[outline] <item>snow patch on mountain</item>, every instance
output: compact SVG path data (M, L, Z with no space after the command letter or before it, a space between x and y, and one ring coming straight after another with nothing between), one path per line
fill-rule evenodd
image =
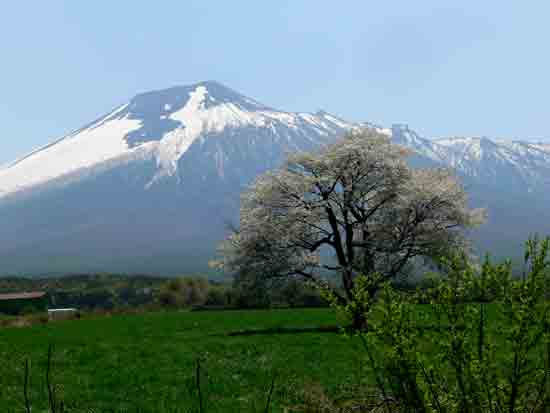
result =
M484 137L452 137L433 140L430 149L435 149L437 153L437 160L455 169L460 173L485 180L489 178L502 182L515 176L521 179L529 192L542 185L547 185L550 181L550 145L522 141L494 140ZM425 148L420 148L419 152L428 156L430 151Z
M105 161L121 156L130 150L123 137L132 131L138 129L141 125L140 121L126 118L118 119L113 118L126 107L122 106L90 126L65 137L28 155L7 168L0 171L0 196L28 188L66 174L72 173L83 168L88 168Z
M274 134L278 135L281 126L297 130L306 122L315 129L316 133L323 135L333 134L340 130L348 130L354 125L345 122L331 115L326 114L319 116L307 113L294 113L271 110L264 106L250 99L243 99L247 104L246 109L237 101L221 101L224 103L208 104L220 100L211 95L207 86L200 84L189 93L189 98L184 107L170 114L169 119L179 122L182 126L165 134L158 142L156 151L159 170L149 185L166 176L172 176L176 174L178 161L181 157L197 139L206 135L222 134L226 129L247 127L260 128L272 128ZM222 155L218 154L216 159L221 161Z

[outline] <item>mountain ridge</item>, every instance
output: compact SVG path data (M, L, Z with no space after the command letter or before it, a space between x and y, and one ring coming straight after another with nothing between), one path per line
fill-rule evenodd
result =
M550 223L550 214L542 207L549 201L550 145L519 142L501 143L485 138L444 138L441 142L424 138L402 123L384 127L369 123L348 122L327 112L289 112L278 110L239 93L214 80L142 93L83 127L33 152L0 172L0 273L81 272L108 272L174 274L189 271L203 271L215 252L215 246L226 234L225 223L238 221L239 194L257 175L281 165L288 152L309 151L332 142L352 128L371 127L415 151L412 163L418 166L454 167L470 193L473 204L489 208L489 223L474 235L479 250L501 247L506 242L517 247L533 229L550 232L550 224L527 225L524 218L533 216Z
M297 122L314 129L318 129L321 134L329 135L329 130L340 132L352 126L333 115L326 113L319 115L303 112L290 112L278 111L234 91L216 82L210 81L187 86L175 87L139 94L127 103L116 108L108 114L65 136L35 150L0 170L0 196L16 191L20 187L13 181L10 186L7 182L9 173L20 165L44 154L59 149L60 156L67 155L73 156L66 164L62 164L59 159L49 159L50 165L67 167L59 167L48 175L41 174L34 171L24 171L26 187L41 183L77 169L92 166L96 163L127 155L135 149L151 151L167 175L174 175L177 161L194 141L202 135L214 132L223 132L224 128L251 126L266 127L278 122L293 128ZM67 148L77 140L79 148ZM81 144L88 144L85 154ZM208 90L213 87L214 93ZM90 156L95 149L96 153Z

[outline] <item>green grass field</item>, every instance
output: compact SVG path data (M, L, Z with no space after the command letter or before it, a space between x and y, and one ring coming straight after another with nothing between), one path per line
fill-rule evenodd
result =
M9 328L0 329L0 411L24 411L23 383L25 358L31 359L30 394L34 412L46 410L47 388L45 382L47 350L51 343L54 347L52 380L70 411L114 411L145 412L192 411L196 405L195 368L197 358L201 358L202 388L206 401L206 412L232 412L263 411L272 379L276 376L273 397L273 412L299 403L300 394L304 389L321 388L330 395L342 394L342 389L366 378L360 342L332 333L264 334L244 336L227 336L228 332L245 329L260 329L282 327L309 327L335 324L337 320L333 311L326 309L294 310L152 313L50 323L21 329Z

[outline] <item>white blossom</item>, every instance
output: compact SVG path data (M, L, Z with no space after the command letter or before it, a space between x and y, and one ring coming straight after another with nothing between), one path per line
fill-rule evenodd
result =
M260 176L242 196L240 228L231 235L222 246L225 266L235 271L265 277L274 277L298 274L313 280L317 279L321 271L332 270L341 274L344 290L349 291L357 274L381 273L385 279L399 276L416 257L436 257L456 248L464 249L467 245L463 229L481 224L485 211L469 209L465 191L455 176L447 169L413 169L407 165L408 149L391 143L387 137L371 129L353 131L335 144L325 146L315 153L299 153L291 155L283 167ZM330 250L334 257L333 263L319 257L322 250Z

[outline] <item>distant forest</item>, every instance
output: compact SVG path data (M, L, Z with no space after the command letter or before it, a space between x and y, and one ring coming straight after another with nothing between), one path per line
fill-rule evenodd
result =
M111 311L137 309L151 310L158 309L193 309L197 310L284 307L318 307L327 305L319 295L317 291L298 279L274 282L268 286L261 284L247 285L225 280L214 280L199 276L191 276L171 278L137 275L131 276L125 275L99 274L89 275L84 274L67 276L40 278L0 277L0 294L35 291L47 291L50 308L60 308L71 307L86 311Z

